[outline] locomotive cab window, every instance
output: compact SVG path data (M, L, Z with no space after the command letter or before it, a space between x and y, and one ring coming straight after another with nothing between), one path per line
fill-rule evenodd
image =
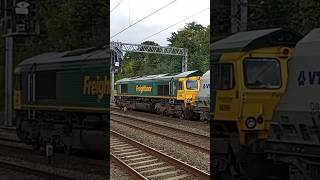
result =
M35 91L35 95L37 100L52 100L56 99L56 72L54 71L45 71L41 72L41 71L36 73Z
M178 90L183 90L183 83L184 82L180 81L179 82Z
M128 93L128 85L126 84L121 84L121 88L119 89L121 89L121 93Z
M17 90L21 90L21 75L19 74L20 75L16 75L15 78L15 89Z
M253 89L273 89L280 88L281 86L281 76L280 63L275 59L260 59L254 58L256 59L246 59L244 62L245 83L246 87Z
M213 67L213 88L219 90L229 90L233 88L234 86L234 79L233 64L229 63L222 63L220 64L214 64Z
M188 90L197 90L198 88L198 81L196 80L187 80L186 82L186 86Z

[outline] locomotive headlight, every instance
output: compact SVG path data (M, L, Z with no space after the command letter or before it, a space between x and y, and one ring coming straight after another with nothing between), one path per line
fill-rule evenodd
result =
M285 47L283 48L281 48L280 51L280 56L278 57L282 57L285 58L289 56L291 52L291 50L289 48Z
M245 124L246 122L246 126L248 129L252 129L256 127L257 122L255 118L254 117L250 117L246 119Z

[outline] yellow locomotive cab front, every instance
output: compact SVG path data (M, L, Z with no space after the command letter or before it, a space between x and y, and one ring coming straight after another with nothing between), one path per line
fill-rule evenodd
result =
M177 96L177 100L182 100L186 106L191 105L192 107L195 103L196 98L200 89L200 80L201 76L191 76L193 77L181 78L179 79L179 83Z
M213 49L215 61L212 67L212 76L214 91L212 102L214 102L214 122L231 131L228 133L238 134L240 144L246 144L254 139L267 139L272 121L274 112L279 102L287 87L288 71L288 62L293 55L293 47L300 36L297 36L293 33L277 29L269 29L271 30L252 31L235 34L215 44Z
M214 73L220 73L220 75L217 74L216 77L222 77L219 80L216 97L215 118L224 121L236 121L240 137L240 143L244 144L246 140L246 134L251 136L254 134L260 138L267 138L268 132L270 128L274 110L279 102L281 96L284 92L287 84L287 75L288 77L287 63L291 56L292 48L285 49L291 54L283 55L283 47L272 47L259 49L245 53L232 53L223 55L219 64L216 64Z
M21 76L19 68L16 68L15 71L15 79L14 96L14 109L19 110L17 109L21 109Z

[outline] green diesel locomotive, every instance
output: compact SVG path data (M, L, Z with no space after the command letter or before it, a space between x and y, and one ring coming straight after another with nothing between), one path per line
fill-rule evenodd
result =
M200 78L203 73L200 71L195 70L172 75L173 74L165 74L151 75L139 77L126 78L118 80L115 85L115 101L117 105L125 109L135 109L147 111L154 111L160 114L176 116L187 119L191 119L194 115L193 110L195 103L196 97L199 91L200 85Z
M18 137L24 142L33 145L38 148L48 143L52 144L55 147L63 147L69 151L72 149L82 149L95 152L106 153L107 138L106 136L109 119L109 115L107 107L109 106L109 66L107 60L110 56L106 49L90 48L84 48L71 51L63 52L52 52L39 55L25 60L17 66L15 70L16 82L14 96L14 105L16 126Z

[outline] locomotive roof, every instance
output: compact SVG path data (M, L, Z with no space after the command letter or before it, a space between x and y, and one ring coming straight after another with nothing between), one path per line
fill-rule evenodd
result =
M26 66L36 64L48 64L66 62L72 62L90 60L106 59L109 55L107 54L106 49L101 49L93 47L89 47L91 48L84 48L76 49L71 51L59 52L50 52L41 54L27 59L23 61L18 65L21 66Z
M279 28L273 28L275 29L251 30L253 31L240 32L232 35L226 38L216 42L211 45L212 49L213 49L213 53L232 52L247 51L264 47L275 45L279 45L294 46L303 36L292 31L286 30Z
M148 80L159 79L163 79L180 78L194 76L202 75L203 74L202 72L197 70L192 70L194 71L188 71L180 73L173 75L166 73L168 74L165 74L149 75L137 77L125 78L118 80L117 83L121 82L138 81Z

